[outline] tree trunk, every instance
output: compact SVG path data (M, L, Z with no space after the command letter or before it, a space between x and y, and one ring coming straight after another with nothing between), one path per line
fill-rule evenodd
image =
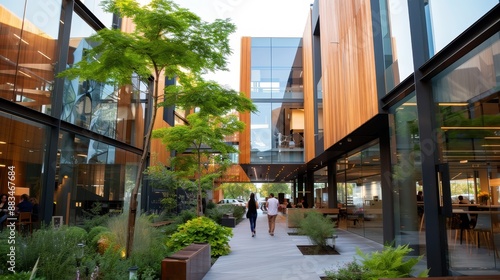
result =
M201 188L201 150L200 152L201 148L200 146L198 149L198 183L197 202L197 217L203 216L202 215L203 211L202 206L202 198L201 193L202 195Z
M151 113L150 123L149 123L145 137L144 136L143 150L142 154L138 168L136 178L135 185L131 193L129 210L127 238L126 249L126 258L130 257L132 252L135 233L135 225L137 214L137 201L138 191L142 181L144 171L146 166L146 162L149 152L149 148L151 143L152 133L157 112L158 92L158 80L159 76L158 71L154 81L154 92L152 100Z

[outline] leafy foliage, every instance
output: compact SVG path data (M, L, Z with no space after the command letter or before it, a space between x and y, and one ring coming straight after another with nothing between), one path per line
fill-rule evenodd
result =
M222 183L218 188L218 189L222 189L225 197L230 198L236 198L241 197L248 198L252 192L256 193L257 189L255 185L252 183Z
M165 235L159 230L153 227L151 223L146 216L140 216L137 220L137 229L135 232L134 250L128 259L124 260L123 257L126 239L125 233L127 226L127 219L126 215L122 215L111 218L108 224L109 231L103 231L95 237L93 243L97 243L96 239L101 239L99 254L95 255L95 261L99 263L102 279L124 279L128 277L128 268L135 265L139 268L139 275L154 273L154 279L159 279L161 270L161 260L170 253L165 245L166 239ZM93 267L91 263L88 267Z
M85 240L87 236L87 232L83 229L78 227L71 227L63 226L57 229L47 227L40 230L34 231L31 237L22 238L18 236L16 239L16 269L19 271L30 271L34 266L39 258L37 271L37 275L45 277L45 279L61 279L61 276L75 275L76 271L76 265L75 252L77 249L77 244Z
M214 221L219 224L222 224L222 219L225 214L232 214L238 224L242 220L247 208L240 206L229 204L225 204L223 205L217 205L216 207L209 209L207 207L206 216L208 217Z
M270 193L273 193L277 198L278 193L292 194L291 193L291 187L286 183L263 183L260 189L260 193L262 197L268 197Z
M173 234L167 242L167 247L171 250L175 252L193 243L209 243L211 247L211 256L216 257L229 254L230 251L229 240L233 235L232 229L218 224L212 220L206 217L198 217L187 222L179 227L177 232Z
M422 256L416 257L406 257L413 250L407 245L401 245L394 247L386 245L382 252L364 253L358 248L356 248L357 255L361 258L359 261L355 260L346 264L337 271L326 271L327 279L338 280L377 280L381 278L411 278L414 266L421 260ZM428 277L428 270L425 270L418 274L418 277Z
M152 0L142 6L137 0L105 0L101 2L103 10L133 21L134 30L131 34L123 32L119 29L101 29L87 40L89 48L85 50L83 58L58 76L73 79L91 80L116 86L133 85L131 77L136 77L146 85L151 84L151 77L154 85L150 100L151 112L150 119L156 120L159 95L159 81L162 77L177 78L180 83L190 87L185 89L174 86L164 88L165 100L175 103L182 102L185 92L192 93L191 89L208 95L221 86L214 82L204 82L200 75L208 71L226 70L226 59L231 52L228 36L235 31L235 25L228 20L216 20L212 23L204 22L198 16L186 9L180 7L171 0ZM154 121L146 128L143 149L134 187L130 196L129 221L129 230L127 230L127 255L131 255L136 216L137 196L149 152ZM127 90L119 93L125 95ZM168 102L160 105L169 105Z
M323 247L328 247L327 239L332 237L335 232L334 223L331 219L323 216L323 214L315 211L308 211L305 216L300 222L299 226L298 233L301 234L307 235L313 244Z

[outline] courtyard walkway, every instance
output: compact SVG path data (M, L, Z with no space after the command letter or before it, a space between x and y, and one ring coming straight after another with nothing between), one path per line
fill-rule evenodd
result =
M311 245L310 240L305 236L287 235L295 230L287 228L286 216L279 214L277 218L274 237L268 234L267 216L259 210L256 229L257 235L252 238L248 220L244 219L233 230L234 235L230 241L231 253L218 259L203 279L208 280L248 280L253 279L264 280L271 279L276 280L280 279L287 280L319 280L320 276L324 276L326 270L334 270L338 267L352 260L355 254L355 248L359 247L364 253L383 249L382 245L340 229L337 230L336 249L340 255L302 255L296 245Z

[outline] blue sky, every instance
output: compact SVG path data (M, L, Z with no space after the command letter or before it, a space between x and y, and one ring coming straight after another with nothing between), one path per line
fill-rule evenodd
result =
M204 21L212 21L218 18L230 18L233 23L237 26L237 31L230 36L230 41L233 51L233 55L228 59L230 71L207 75L207 78L218 82L223 85L227 85L233 89L239 90L240 54L240 47L241 37L245 36L260 37L302 37L304 31L309 10L313 0L202 0L173 0L182 7L187 8L201 17Z

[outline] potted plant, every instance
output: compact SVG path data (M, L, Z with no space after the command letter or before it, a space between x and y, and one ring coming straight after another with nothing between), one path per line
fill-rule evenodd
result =
M481 191L478 195L478 199L480 203L481 204L486 205L488 201L490 196L488 192L486 191Z

